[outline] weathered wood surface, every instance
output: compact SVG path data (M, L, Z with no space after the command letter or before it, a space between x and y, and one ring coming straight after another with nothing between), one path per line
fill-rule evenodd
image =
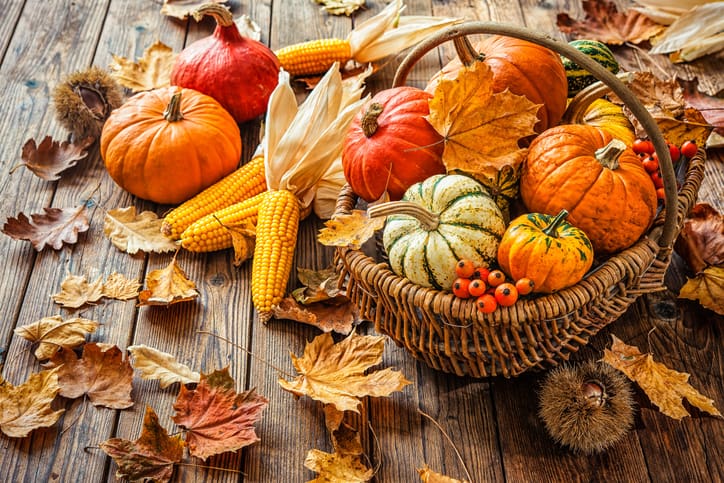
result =
M68 272L95 278L116 271L142 280L146 273L169 263L171 255L130 256L116 250L102 234L103 210L132 205L161 214L168 208L136 199L114 186L96 153L55 182L42 181L23 169L11 173L26 139L67 136L55 120L49 94L65 74L93 65L107 66L113 54L136 58L157 38L177 50L212 31L212 22L184 22L160 16L161 1L95 0L0 0L0 130L3 141L0 145L0 205L3 218L41 211L43 206L66 207L79 205L97 185L91 227L74 246L36 253L29 244L0 236L4 262L0 267L0 362L3 378L18 385L40 369L25 340L13 335L13 329L51 315L69 315L50 300ZM416 469L428 464L434 470L459 479L467 478L463 461L473 481L724 481L724 422L692 409L692 417L677 422L660 414L639 391L636 427L625 440L601 456L578 456L554 445L536 415L536 397L542 374L526 374L515 379L474 380L436 372L413 360L404 350L388 342L383 365L399 369L414 383L389 398L367 399L356 422L371 462L377 468L376 482L407 482L419 480ZM271 401L256 429L262 441L242 451L210 458L207 465L240 470L242 474L186 466L176 468L175 481L218 481L301 482L315 478L302 464L308 449L332 450L320 405L307 398L297 400L278 386L279 370L294 373L288 353L301 354L306 343L319 333L313 328L283 321L260 325L250 304L250 264L234 269L230 252L202 255L181 252L178 260L202 292L198 302L163 308L135 307L133 302L108 302L82 309L79 314L103 324L90 340L119 345L145 344L174 354L192 368L206 373L228 365L240 390L254 387ZM117 411L93 406L86 400L59 400L56 406L67 410L57 425L17 440L0 435L2 481L115 481L115 463L94 447L111 436L136 440L147 403L157 411L162 425L173 430L172 405L177 392L135 377L132 409ZM722 319L692 303L672 297L685 280L683 263L676 257L667 277L669 298L643 299L574 357L599 358L613 333L671 367L691 374L690 383L724 409ZM315 38L346 35L354 25L380 11L386 3L368 0L368 8L352 18L326 16L309 0L230 1L234 15L248 14L261 26L262 40L273 48ZM409 0L406 14L430 14L512 23L565 39L555 26L556 12L581 15L579 2L533 0L472 2ZM332 251L314 242L320 221L312 218L303 222L294 264L301 267L322 268L330 264ZM711 152L700 198L723 210L724 167L721 152ZM454 53L450 44L425 57L415 68L407 83L420 86ZM683 70L714 86L722 76L714 62L699 62ZM396 63L395 59L371 78L368 85L371 92L390 86ZM243 125L244 160L249 158L258 140L259 121ZM673 73L666 59L642 58L637 54L627 54L627 67L656 62ZM434 418L452 442L423 413ZM197 331L212 331L217 339Z

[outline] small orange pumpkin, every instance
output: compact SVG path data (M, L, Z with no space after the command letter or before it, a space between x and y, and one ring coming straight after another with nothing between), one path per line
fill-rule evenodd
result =
M214 99L195 90L176 87L166 87L136 94L120 107L113 111L105 123L101 134L100 153L110 175L117 184L127 191L140 198L164 204L176 204L187 200L234 170L239 164L242 146L239 128L229 113Z

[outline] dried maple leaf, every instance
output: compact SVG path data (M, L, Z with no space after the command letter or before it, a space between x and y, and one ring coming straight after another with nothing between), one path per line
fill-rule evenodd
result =
M706 398L688 384L689 374L672 370L660 363L654 362L652 354L642 354L637 347L628 345L624 343L614 335L612 335L613 342L610 349L604 349L603 361L621 371L630 379L638 384L645 392L653 404L657 406L662 413L672 418L679 420L689 415L682 403L682 399L686 398L690 404L712 415L722 416L713 404L713 400Z
M177 251L178 247L172 240L162 234L161 229L163 221L154 213L150 211L144 211L137 214L134 206L109 210L104 217L104 233L119 250L132 254L142 251L160 253Z
M686 284L680 289L679 298L697 300L702 306L711 310L721 315L724 315L724 265L718 266L710 266L698 273L694 278L687 280Z
M365 6L365 0L313 0L318 4L323 6L321 8L331 15L345 15L349 16L359 9Z
M349 335L356 325L360 324L359 312L357 308L348 302L340 304L328 304L320 302L303 305L298 302L293 297L285 297L278 305L273 308L273 314L276 319L285 319L307 324L318 328L324 332L334 332L345 335Z
M53 411L51 405L59 391L58 380L58 371L54 369L32 374L23 385L14 386L0 377L0 429L6 436L19 438L27 436L33 429L52 426L58 420L64 409Z
M427 117L428 121L444 139L445 146L442 158L448 171L461 171L478 178L487 178L493 176L505 166L519 166L528 151L517 144L520 139L536 133L533 128L537 121L537 112L540 107L523 96L516 95L507 90L497 93L493 92L493 73L486 63L475 61L471 67L462 68L455 79L441 79L436 86L433 98L429 100L430 113Z
M25 214L21 213L15 218L8 218L2 229L3 233L15 239L29 241L37 251L41 251L47 245L58 251L64 244L75 244L78 238L78 234L87 231L89 227L87 204L72 208L44 208L45 214L31 214L29 219Z
M269 401L253 390L237 393L234 388L235 384L227 367L208 374L201 374L200 380L195 389L189 389L183 385L173 407L177 414L172 418L174 422L187 430L186 441L190 453L205 460L210 456L229 451L235 451L259 441L253 425L260 417L262 411Z
M109 67L111 76L121 85L135 92L145 91L170 85L170 76L177 54L174 53L170 47L158 40L145 49L142 57L135 62L120 56L112 55L113 60Z
M160 387L163 389L176 382L183 384L195 383L199 382L200 376L198 372L193 371L187 366L176 361L175 357L170 354L163 352L145 345L134 345L127 348L132 356L132 367L139 372L142 379L151 380L159 380Z
M193 16L193 12L202 5L208 3L226 3L226 0L164 0L160 13L164 15L174 17L183 20L190 16Z
M141 285L138 281L129 279L122 274L115 272L114 271L106 280L103 284L102 289L103 296L119 300L128 300L138 297L138 293Z
M321 229L317 240L322 244L328 246L337 246L348 247L356 250L360 248L364 242L374 236L374 232L384 227L384 217L369 218L365 210L353 210L349 215L341 215L329 220L324 223L325 227Z
M78 308L87 303L95 303L103 297L103 282L101 277L91 283L88 282L85 276L81 276L69 274L61 283L61 291L51 296L55 302L64 307L73 308Z
M147 289L143 290L139 293L139 305L166 305L193 300L199 296L199 294L194 283L186 277L186 275L177 263L175 257L167 267L150 272L146 277L146 283Z
M675 244L675 250L680 255L695 274L712 265L724 265L724 216L718 213L716 209L707 203L697 203L685 220Z
M134 405L131 396L133 370L128 359L123 360L121 350L115 345L109 347L94 343L88 343L84 345L82 357L78 358L72 350L60 350L53 359L53 363L60 364L58 378L61 396L72 399L87 395L94 406L103 406L115 409L123 409Z
M336 409L333 405L324 405L325 424L330 435L335 453L342 455L361 455L365 453L361 442L360 432L344 421L345 413Z
M371 367L381 362L385 339L381 336L361 336L353 333L335 345L332 335L325 332L306 345L302 358L291 354L293 365L300 375L292 381L278 380L282 388L298 396L306 395L325 404L331 404L341 411L348 410L358 412L362 396L387 396L411 383L399 372L388 368L377 371L368 371Z
M467 480L459 480L445 476L436 472L432 471L426 464L422 469L417 470L423 483L468 483Z
M84 343L86 335L94 332L99 326L98 322L82 318L72 318L64 321L61 316L52 316L43 318L33 323L18 327L14 330L15 334L33 343L38 343L34 355L39 360L51 359L60 348L74 348Z
M167 430L159 424L158 417L151 407L147 405L141 433L137 441L131 441L119 438L111 438L99 444L100 448L113 459L118 466L116 477L120 479L126 478L130 481L149 481L162 482L169 481L173 473L173 465L180 462L183 457L183 443L180 436L169 437Z
M76 165L78 161L82 160L88 156L87 148L94 142L94 138L87 138L76 144L72 144L66 141L60 142L54 139L50 136L46 136L41 143L37 146L35 139L30 139L23 145L21 156L24 166L41 178L48 181L54 181L60 179L60 173Z
M665 26L656 23L638 11L632 10L620 13L614 3L604 0L583 0L582 6L587 15L582 21L574 20L566 13L558 13L557 18L557 26L561 32L568 34L577 39L586 39L597 40L610 45L620 45L628 42L637 44L648 40L665 30Z
M307 483L361 483L369 481L374 475L374 470L366 466L363 462L361 457L355 455L334 453L330 454L320 450L314 449L308 451L303 466L319 474L316 478Z

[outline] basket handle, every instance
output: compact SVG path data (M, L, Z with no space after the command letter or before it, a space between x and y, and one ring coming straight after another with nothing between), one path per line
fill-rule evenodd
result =
M613 91L626 105L641 124L652 141L659 160L665 190L664 225L657 244L667 253L659 253L664 257L671 249L677 233L677 212L674 207L677 201L676 177L667 144L656 122L644 106L620 79L588 56L562 41L546 35L542 35L521 27L502 23L470 21L445 28L416 45L407 55L398 67L393 83L393 88L404 85L408 75L415 63L431 50L448 41L456 41L456 47L460 52L461 41L455 40L468 35L481 34L494 34L512 37L528 41L550 49L568 58L585 69ZM466 43L465 47L471 44Z

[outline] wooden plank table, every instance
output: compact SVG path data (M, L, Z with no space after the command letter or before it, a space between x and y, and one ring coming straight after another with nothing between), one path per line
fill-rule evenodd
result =
M77 207L98 184L90 228L75 245L37 252L27 243L0 236L0 295L0 364L3 378L16 386L40 369L27 341L14 335L13 329L50 315L70 315L50 299L69 272L94 279L116 271L142 281L147 272L168 265L172 254L130 255L116 250L102 233L104 211L130 205L162 215L168 208L134 198L113 184L96 152L55 182L42 181L26 170L9 171L20 161L21 147L28 138L65 138L67 134L55 120L50 94L63 76L92 65L108 67L112 53L133 59L158 38L176 51L211 32L212 22L182 22L160 15L161 0L0 0L0 131L4 136L0 148L0 208L5 218L42 211L42 207ZM357 424L379 482L411 482L419 479L416 469L426 464L440 473L464 480L463 460L473 481L564 481L679 482L724 481L724 421L696 411L680 422L664 416L638 391L635 429L622 442L600 456L580 456L554 445L536 415L536 396L542 374L525 374L517 378L480 380L452 376L429 369L390 342L385 347L383 366L400 369L413 384L389 398L366 398ZM89 340L126 346L144 344L177 355L179 361L203 373L228 366L239 391L253 387L271 401L256 429L262 441L241 451L210 458L206 465L241 470L241 474L190 466L176 467L174 481L219 481L300 482L315 478L302 464L308 449L332 450L320 404L308 398L295 399L277 384L278 368L294 374L288 353L301 354L306 343L319 333L316 329L287 321L258 322L250 301L250 263L235 269L230 250L206 255L179 252L178 261L200 290L199 302L178 304L168 308L138 307L132 302L107 302L83 308L79 315L102 323ZM57 424L18 440L0 435L0 480L11 482L83 482L115 480L116 465L96 446L110 437L138 438L146 404L155 408L164 427L176 430L171 418L177 391L134 377L132 407L123 411L94 407L85 399L55 401L65 412ZM685 280L685 267L676 256L667 276L670 298L642 299L574 357L599 358L612 333L656 357L671 368L691 374L690 383L724 409L722 318L674 295ZM320 37L343 37L357 23L379 12L386 3L372 0L354 18L325 16L310 0L242 0L230 2L234 15L247 14L261 26L262 40L273 48ZM565 40L554 24L559 11L582 17L580 3L560 0L463 2L409 0L406 14L430 14L518 24ZM674 69L665 59L654 59L630 50L624 63L629 70L657 63L664 70L721 87L721 73L713 59ZM321 222L313 217L303 221L294 265L318 270L329 265L333 252L314 241ZM710 151L700 198L723 210L724 165L721 151ZM407 83L421 86L453 53L447 44L417 65ZM258 140L259 120L243 124L244 161L248 160ZM367 83L371 93L390 86L396 60L376 73ZM432 417L451 438L453 445L421 411ZM213 331L219 338L210 337L198 331ZM362 326L359 331L373 333L372 327Z

